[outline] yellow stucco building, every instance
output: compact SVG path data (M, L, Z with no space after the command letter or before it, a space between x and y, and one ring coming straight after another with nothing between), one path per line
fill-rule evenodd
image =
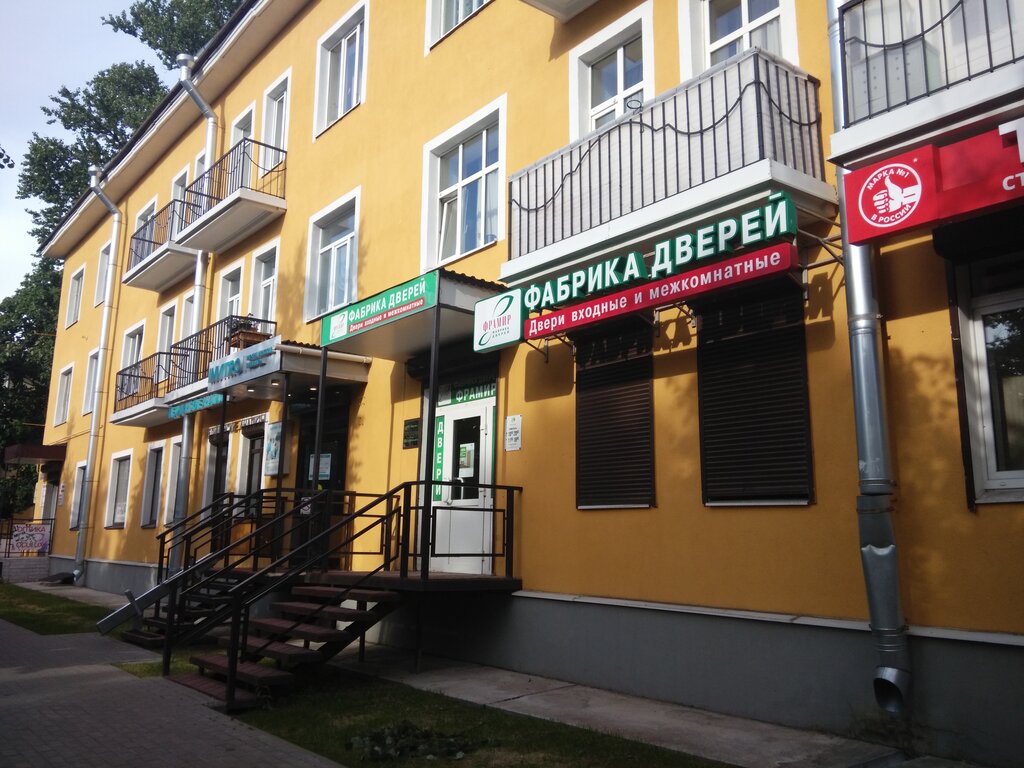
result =
M357 544L329 551L334 569L499 577L501 592L429 598L417 633L409 610L378 626L379 640L403 644L416 633L425 649L740 715L899 741L905 746L1008 765L1024 746L1013 720L1024 710L1024 521L1019 240L1013 234L1024 191L1024 128L1024 20L1017 5L974 0L954 4L861 0L837 8L792 0L249 0L195 60L181 58L181 81L94 183L42 250L65 264L46 443L67 446L55 501L51 571L74 571L86 586L140 594L178 568L158 540L196 526L214 552L277 516L303 521L284 549L316 539L316 503L338 500L333 514L361 510L344 531L379 530L380 550ZM992 158L976 178L958 170L979 156ZM390 528L390 511L417 512Z

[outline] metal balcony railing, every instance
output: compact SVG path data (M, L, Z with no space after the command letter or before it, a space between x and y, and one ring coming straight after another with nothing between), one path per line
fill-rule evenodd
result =
M157 249L171 241L184 226L185 218L185 205L183 200L174 200L155 214L139 227L132 236L130 244L128 271L132 270L150 258Z
M119 371L116 375L114 412L116 413L165 395L168 390L171 366L171 352L158 352L135 363Z
M512 176L509 182L511 259L520 257L639 210L761 160L772 159L821 181L824 177L817 79L784 61L757 49L751 49L656 98L601 132L589 135Z
M276 335L276 322L247 316L231 315L172 345L170 349L169 390L175 390L206 379L211 362L227 355L234 349L240 349Z
M242 139L185 190L185 227L200 219L218 204L242 188L285 199L286 154L285 150L250 139Z
M1024 13L1016 0L860 0L843 6L840 13L842 63L844 74L845 128L852 125L1018 61L1024 58Z

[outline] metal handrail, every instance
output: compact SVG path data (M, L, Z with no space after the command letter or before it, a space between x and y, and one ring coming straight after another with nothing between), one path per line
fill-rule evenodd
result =
M249 345L255 339L267 339L275 335L277 326L275 321L252 316L230 315L171 345L170 374L169 390L173 391L206 379L210 363L214 360L227 355L233 350Z
M147 219L132 235L129 250L128 268L129 272L145 262L162 246L171 242L184 226L186 207L183 200L175 199Z
M171 352L158 352L116 372L114 408L115 413L165 395L168 390L171 368Z
M189 227L208 213L218 204L240 190L245 189L284 199L287 152L283 149L256 141L249 137L239 141L191 184L186 188L184 196L184 227Z

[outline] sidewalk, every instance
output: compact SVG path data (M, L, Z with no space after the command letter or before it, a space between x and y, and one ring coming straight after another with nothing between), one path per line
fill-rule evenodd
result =
M0 766L7 768L176 768L214 764L224 768L341 768L337 764L211 709L208 697L158 678L141 679L114 667L112 663L157 660L155 653L96 634L38 635L0 619ZM42 586L40 590L72 598L74 588ZM117 597L94 592L85 603ZM90 590L78 590L76 600Z
M215 754L218 766L328 767L338 765L209 709L207 697L157 678L139 679L108 665L113 662L156 659L151 652L95 635L38 636L0 620L0 733L11 735L0 743L0 767L69 766L91 768L146 765L157 768L209 763ZM907 762L904 756L889 747L755 721L474 664L426 656L415 673L412 653L368 644L365 662L359 663L356 648L349 648L329 663L353 672L379 677L465 701L590 729L746 768L944 768L967 765L924 756ZM27 588L114 608L125 602L118 596L77 587L23 583ZM152 749L156 735L161 735L159 752Z

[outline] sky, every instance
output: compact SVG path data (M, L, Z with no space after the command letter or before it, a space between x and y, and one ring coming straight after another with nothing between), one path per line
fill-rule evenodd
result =
M36 202L16 199L17 181L20 165L33 131L45 136L65 136L60 126L48 125L40 107L50 104L49 98L63 85L73 89L82 87L98 72L117 62L142 60L153 64L169 86L175 80L176 72L166 72L153 52L133 37L114 31L101 23L101 17L127 9L132 0L0 0L2 19L0 26L0 50L4 51L7 64L0 79L0 145L17 165L14 169L0 167L0 300L15 292L32 266L37 246L35 240L27 234L32 225L26 208L39 206Z

